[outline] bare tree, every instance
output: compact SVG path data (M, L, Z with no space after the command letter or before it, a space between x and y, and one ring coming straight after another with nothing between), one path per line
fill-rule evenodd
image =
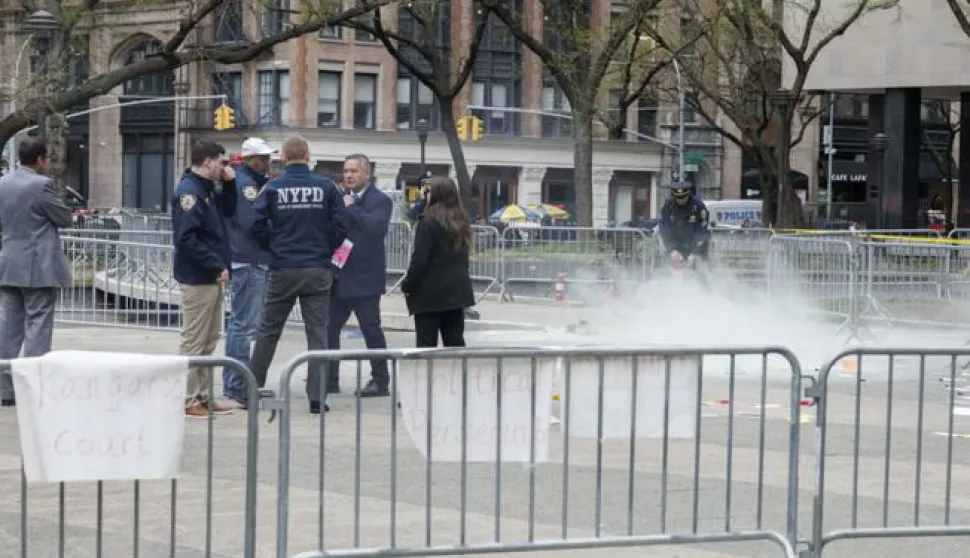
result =
M424 0L408 2L401 5L397 29L389 29L384 23L379 10L351 21L346 25L370 32L381 42L392 57L431 92L440 115L440 128L446 139L455 169L460 191L466 207L471 207L471 181L460 138L457 133L455 114L455 101L471 76L490 13L488 7L474 6L472 38L467 45L455 44L440 35L451 33L451 0ZM452 64L451 52L452 48L464 48L456 65Z
M265 34L257 41L242 47L222 44L204 45L190 49L185 48L188 39L199 24L233 0L194 0L179 6L177 21L173 23L174 33L154 54L142 60L87 77L78 83L70 83L69 72L57 71L70 65L78 39L104 23L107 11L136 11L146 9L146 0L122 0L122 5L94 0L83 0L79 3L62 0L51 0L42 6L60 22L60 27L51 40L46 67L55 69L32 77L29 88L10 93L23 100L15 111L0 119L0 143L6 143L16 134L36 123L38 112L48 114L45 133L53 144L52 163L56 168L63 168L63 142L68 127L63 112L101 95L109 94L114 88L138 77L171 71L190 64L204 61L222 64L236 64L252 60L282 43L352 19L399 0L361 0L352 7L345 9L342 0L309 0L300 3L301 22L281 28L277 33ZM40 7L35 0L20 0L20 5L26 15L36 12Z
M656 110L656 103L659 99L656 93L657 85L654 80L671 64L670 58L645 35L647 25L645 21L639 22L631 35L618 51L613 61L610 84L611 91L616 91L618 95L614 102L601 112L600 119L607 127L609 139L620 140L625 138L626 114L632 105L649 97L655 104L649 108L640 106L639 110Z
M496 16L508 26L514 37L540 58L570 104L574 145L574 185L576 192L577 221L583 226L591 226L593 217L592 188L593 123L598 115L599 97L604 82L618 51L641 22L656 10L663 0L631 0L625 3L626 11L606 29L592 17L592 1L537 0L543 11L544 35L535 36L514 8L514 2L507 0L482 0L483 5L492 9ZM546 37L554 38L553 44L547 43Z
M742 148L748 148L759 166L764 203L763 218L765 223L782 227L797 226L804 222L801 204L792 187L790 161L792 147L802 140L809 123L825 110L818 98L804 88L811 68L824 48L868 12L894 6L899 0L851 0L832 24L821 25L820 16L824 0L773 0L769 3L740 0L683 0L682 5L689 7L704 23L707 30L694 53L682 58L685 75L697 93L691 103L725 138ZM782 63L786 58L791 70L791 84L782 93ZM674 42L663 29L658 29L654 35L659 44L666 46ZM796 15L800 25L786 24L785 18ZM714 113L724 115L730 122L720 124Z

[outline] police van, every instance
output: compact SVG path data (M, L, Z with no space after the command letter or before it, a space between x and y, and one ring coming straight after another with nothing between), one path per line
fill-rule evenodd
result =
M762 222L762 200L716 200L704 202L708 209L710 226L720 228L760 227Z

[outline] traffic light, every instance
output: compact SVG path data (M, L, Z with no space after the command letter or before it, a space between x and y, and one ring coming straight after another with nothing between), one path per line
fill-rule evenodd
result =
M456 128L458 137L462 140L468 140L468 123L469 117L463 117L458 119L456 123Z
M235 128L235 123L234 110L226 104L222 104L214 110L214 128L219 131L231 130L231 129Z
M471 133L471 137L473 141L478 141L482 139L483 135L483 121L479 118L472 116L470 118L472 125Z

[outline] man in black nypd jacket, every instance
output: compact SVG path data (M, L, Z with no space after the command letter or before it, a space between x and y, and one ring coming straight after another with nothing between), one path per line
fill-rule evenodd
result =
M295 303L299 299L309 350L327 350L327 330L333 274L331 259L335 248L344 240L345 235L338 222L337 216L343 205L333 181L313 173L309 167L309 150L306 141L300 138L290 138L283 144L282 157L286 167L282 174L268 182L254 204L256 215L252 231L271 252L269 271L262 314L250 363L250 367L260 386L264 385L282 331ZM310 365L306 387L311 415L329 410L323 400L322 365Z
M254 208L255 201L268 179L272 156L278 152L260 138L248 138L242 143L241 150L242 164L236 168L236 213L227 223L232 254L229 293L230 310L226 330L225 352L227 357L249 364L251 344L259 324L270 254L259 243L252 230L256 215ZM246 386L243 379L234 369L227 367L223 371L223 395L244 408L248 405Z
M223 320L223 288L230 279L230 247L225 220L235 212L235 174L225 156L225 148L213 142L203 141L193 145L191 149L191 167L181 178L175 190L171 205L174 252L173 273L181 288L182 326L180 336L180 355L208 356L214 353L221 335L221 327ZM231 409L210 400L207 390L211 368L193 368L188 375L185 414L191 418L208 417L208 410L216 414L230 413Z
M686 182L675 182L670 185L671 196L666 199L661 209L661 216L659 227L664 246L672 261L679 264L685 260L692 266L698 259L707 261L711 234L709 228L709 216L706 206L700 198L692 194L690 184Z

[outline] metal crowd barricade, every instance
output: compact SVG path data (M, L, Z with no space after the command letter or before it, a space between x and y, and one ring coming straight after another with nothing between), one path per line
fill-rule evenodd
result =
M714 228L711 236L710 258L712 263L719 268L727 270L741 283L763 285L765 281L767 258L772 233L769 229L755 228L734 229Z
M970 350L870 348L848 350L837 355L821 369L817 387L815 477L811 546L811 557L819 558L830 543L847 540L970 535L970 518L963 479L970 475L964 420L956 417L965 416L967 368ZM923 542L902 553L920 555L927 552ZM966 547L955 542L953 552L960 553Z
M308 352L295 357L286 366L280 380L277 558L306 557L427 556L763 540L780 545L784 557L793 558L797 534L801 373L795 355L783 348L642 349L532 348L502 348ZM298 369L338 361L356 363L357 386L362 385L362 360L388 359L394 388L390 398L371 402L330 400L335 409L311 423L300 420L289 387Z
M502 283L503 275L502 271L503 265L502 253L504 248L503 238L497 228L490 226L472 225L473 240L470 258L470 275L478 297L483 299ZM479 289L478 285L485 285Z
M73 277L73 287L61 290L55 319L62 323L172 329L179 327L180 319L179 309L180 291L172 273L172 244L148 244L65 234L61 239L62 249L68 261Z
M769 297L775 301L786 303L792 307L832 314L846 318L846 323L852 325L857 324L860 261L851 241L835 238L776 235L769 240L767 269Z
M389 277L396 277L395 283L388 289L388 295L399 288L408 267L411 253L413 237L411 223L399 221L392 221L389 225L388 232L385 240L386 262L387 273Z
M524 293L515 293L515 297L552 299L553 282L560 273L566 277L573 298L594 298L607 292L610 287L639 282L648 278L654 266L657 247L651 236L641 229L625 228L542 227L507 227L502 235L503 299L512 299L514 285L524 289Z
M153 481L28 484L21 468L6 500L11 512L19 516L19 528L10 529L14 540L3 546L6 556L15 551L20 558L43 556L110 558L120 556L177 556L187 552L207 558L217 556L239 556L250 558L268 555L268 551L257 548L257 473L259 434L259 405L251 405L245 413L245 436L240 437L236 431L229 438L217 435L216 425L225 421L227 429L238 430L239 423L228 417L188 423L185 429L191 432L205 428L205 447L198 447L190 442L185 445L181 477L170 481ZM221 357L189 357L189 367L229 367L243 375L251 401L260 401L260 391L251 372L237 360ZM215 394L211 375L208 390L210 398ZM10 370L8 361L0 363L0 369ZM14 437L8 436L12 447L18 447Z

